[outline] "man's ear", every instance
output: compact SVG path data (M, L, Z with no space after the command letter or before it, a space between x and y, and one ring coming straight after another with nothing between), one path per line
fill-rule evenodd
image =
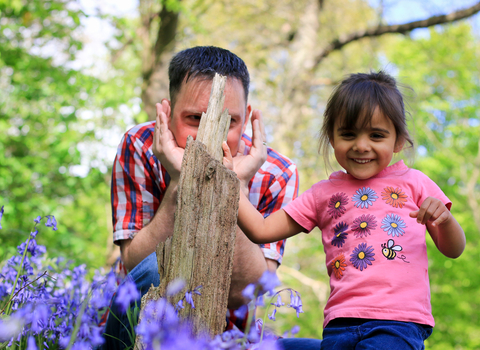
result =
M242 134L244 133L251 116L252 108L250 104L247 104L247 106L245 116L245 120L242 129Z
M166 114L168 123L170 124L171 118L171 101L165 98L161 100L161 103L165 113Z
M403 148L405 143L405 139L402 137L399 138L398 137L395 143L394 149L394 153L399 153Z

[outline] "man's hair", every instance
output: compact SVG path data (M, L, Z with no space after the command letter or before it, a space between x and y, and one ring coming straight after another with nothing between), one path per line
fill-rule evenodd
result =
M247 102L250 78L248 70L243 60L228 50L212 46L199 46L184 50L176 54L172 59L169 66L169 89L172 106L175 104L176 97L179 92L184 81L188 83L188 80L200 77L212 80L216 73L229 77L239 79L243 85L245 96Z
M377 72L351 74L338 85L334 90L328 102L324 115L323 125L320 135L320 149L327 160L328 158L328 146L331 140L333 140L335 122L339 121L341 126L347 129L354 129L360 120L362 128L371 123L371 120L376 108L379 108L380 112L392 122L395 128L397 140L402 139L413 147L413 142L407 129L406 116L403 95L399 90L395 79L383 71Z

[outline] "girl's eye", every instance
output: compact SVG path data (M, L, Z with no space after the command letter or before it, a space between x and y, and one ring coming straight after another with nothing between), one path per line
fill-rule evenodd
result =
M340 135L341 137L346 138L352 138L356 135L352 132L342 132Z
M380 133L375 133L370 136L374 139L379 139L384 138L384 135Z

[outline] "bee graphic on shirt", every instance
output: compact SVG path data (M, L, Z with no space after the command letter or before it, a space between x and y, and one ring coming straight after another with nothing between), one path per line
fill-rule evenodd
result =
M389 260L393 260L397 256L397 252L401 251L402 247L398 245L395 245L395 243L393 239L389 239L386 243L382 244L382 254Z

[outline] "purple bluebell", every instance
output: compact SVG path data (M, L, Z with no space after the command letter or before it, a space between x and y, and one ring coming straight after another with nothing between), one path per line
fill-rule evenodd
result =
M127 278L125 282L119 287L115 301L119 305L121 312L125 312L133 301L137 300L140 296L140 295L135 284L132 280Z
M194 301L193 303L192 293L190 292L186 292L185 295L185 301L189 304L190 304L192 308L195 308Z
M33 221L37 224L40 223L40 222L42 218L41 216L37 216Z
M0 229L2 229L1 223L2 217L3 219L4 210L4 206L2 206L0 210Z
M275 307L271 314L268 315L268 318L271 320L275 321L276 319L275 320L275 315L277 311L277 310Z
M242 292L242 294L246 299L251 300L255 298L255 293L256 285L254 284L248 284Z
M242 305L240 308L234 311L234 315L238 318L244 319L246 316L248 312L248 306L246 305Z
M262 275L259 280L258 282L261 287L263 292L269 292L273 295L274 294L273 289L280 285L281 284L275 272L272 272L268 270L266 270Z
M47 227L52 227L52 230L55 231L57 230L57 222L54 216L52 215L48 215L46 216L47 220L47 223L44 225Z
M176 279L175 279L168 284L166 291L166 296L172 296L178 294L186 285L186 284L185 280L178 278Z

